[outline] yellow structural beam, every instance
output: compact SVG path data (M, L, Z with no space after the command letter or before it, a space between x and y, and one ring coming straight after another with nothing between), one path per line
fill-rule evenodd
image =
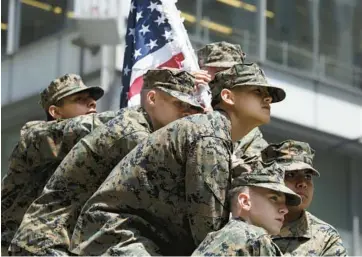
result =
M226 4L230 6L232 6L236 8L240 8L250 12L256 12L257 10L256 6L255 5L246 3L242 1L236 0L217 0L218 2ZM265 14L267 18L274 18L275 15L274 12L270 11L267 10Z
M7 26L9 26L5 23L1 23L1 30L7 30Z

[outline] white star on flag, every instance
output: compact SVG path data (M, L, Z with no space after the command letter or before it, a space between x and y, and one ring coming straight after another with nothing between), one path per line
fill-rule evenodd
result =
M123 74L126 76L128 76L128 74L130 71L129 67L128 69L128 64L123 70Z
M136 49L134 53L134 57L136 60L137 57L142 55L141 52L141 47L140 49Z
M172 32L170 31L165 30L165 33L161 36L165 37L166 41L167 40L171 39L172 35Z
M130 12L132 13L135 8L136 10L136 8L133 1L131 3Z
M165 18L161 13L161 16L158 16L157 20L154 21L159 25L165 23Z
M136 20L138 23L139 19L143 18L142 13L142 11L138 12L137 12L136 16Z
M147 8L151 10L152 13L153 11L153 10L157 9L157 5L158 7L157 3L151 2L149 6Z
M123 87L120 104L121 107L139 105L140 99L140 95L143 85L143 75L150 69L167 67L172 68L181 68L198 70L197 59L189 41L187 33L180 19L180 13L175 4L176 0L127 0L132 2L132 9L128 18L126 43L129 47L124 52L124 59L122 77L122 83Z
M139 31L143 36L148 32L150 32L149 28L149 24L148 26L142 25L142 29Z
M157 44L157 39L153 41L151 38L150 41L147 45L151 50L155 47L159 46Z
M135 29L133 28L134 29L130 28L129 29L129 34L128 35L136 36L135 35Z

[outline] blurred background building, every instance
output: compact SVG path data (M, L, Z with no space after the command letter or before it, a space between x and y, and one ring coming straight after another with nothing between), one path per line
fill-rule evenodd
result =
M320 218L334 225L340 232L351 255L362 255L362 203L358 199L362 193L362 1L356 0L179 0L177 5L185 20L185 25L195 49L209 42L224 40L240 44L250 60L260 63L271 83L284 87L288 95L285 101L272 107L272 123L261 128L267 141L278 142L287 139L294 139L308 142L316 150L315 165L321 173L321 177L315 180L316 187L314 200L310 210ZM38 103L40 91L46 87L52 79L69 72L80 74L88 85L100 85L108 92L100 102L101 110L118 109L124 46L123 38L126 30L126 21L130 5L129 0L1 0L1 103L2 107L1 146L1 175L6 174L9 156L19 137L19 130L26 121L46 118Z

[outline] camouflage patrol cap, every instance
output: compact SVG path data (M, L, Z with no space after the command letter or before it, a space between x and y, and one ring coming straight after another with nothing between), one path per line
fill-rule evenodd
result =
M302 170L306 169L312 171L312 174L319 177L320 173L315 169L313 167L313 160L315 152L309 145L308 143L297 141L291 140L287 140L277 144L271 144L262 151L261 155L264 162L268 162L275 161L279 164L283 166L286 171L297 170Z
M67 96L82 92L89 92L92 97L97 100L103 96L104 92L102 88L98 87L88 87L84 84L79 75L73 74L66 74L52 81L48 87L41 92L39 104L46 110L52 105L57 103L60 100Z
M246 64L237 64L226 70L216 73L214 80L209 83L212 93L213 102L217 104L220 100L220 94L223 88L231 89L235 87L242 86L253 86L266 87L269 93L272 98L272 103L279 102L283 100L286 95L284 90L280 88L272 86L267 82L265 75L261 68L255 63L250 63Z
M194 76L187 72L179 69L171 68L165 68L161 69L152 69L148 70L146 74L144 74L143 79L144 80L143 89L150 89L157 88L182 101L196 107L202 108L201 104L197 100L197 99L194 95L194 87L195 85L194 80Z
M217 42L208 44L202 48L197 51L199 66L202 67L212 67L229 68L236 64L243 63L246 55L241 49L240 45L228 43L228 42L223 41L221 42Z
M286 197L286 205L294 206L298 206L301 202L300 196L295 193L285 185L284 178L285 172L283 168L275 162L268 163L264 163L260 161L256 161L247 164L245 163L241 163L235 166L232 170L232 180L231 184L232 188L240 186L249 186L260 187L270 189L277 192L284 193Z

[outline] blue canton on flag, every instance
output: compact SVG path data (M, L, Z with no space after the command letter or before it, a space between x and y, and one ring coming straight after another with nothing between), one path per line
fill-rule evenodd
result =
M159 0L132 0L127 26L126 39L126 43L124 59L122 81L123 85L123 89L121 97L121 108L127 106L128 101L135 97L138 97L132 105L139 104L139 95L143 85L142 75L149 69L166 66L171 67L181 67L180 63L183 58L172 44L172 29L162 10L162 2Z

